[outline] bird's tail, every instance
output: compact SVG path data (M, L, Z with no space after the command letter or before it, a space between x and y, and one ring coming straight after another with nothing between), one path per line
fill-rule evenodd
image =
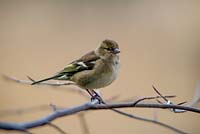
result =
M33 85L46 81L50 80L55 79L62 76L61 74L59 75L57 75L47 78L37 81L34 82L30 85Z

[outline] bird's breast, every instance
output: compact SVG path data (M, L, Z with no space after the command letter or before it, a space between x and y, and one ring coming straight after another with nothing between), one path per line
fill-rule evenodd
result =
M80 87L90 89L96 89L105 87L109 85L117 78L120 66L119 61L115 61L111 63L109 61L109 63L101 61L102 62L96 64L100 64L94 68L94 70L83 71L83 72L78 74L74 77L76 82Z
M105 87L109 85L117 78L120 66L119 62L113 62L112 64L110 63L106 63L102 64L96 73L96 74L92 82L88 84L88 88L91 89L96 89Z

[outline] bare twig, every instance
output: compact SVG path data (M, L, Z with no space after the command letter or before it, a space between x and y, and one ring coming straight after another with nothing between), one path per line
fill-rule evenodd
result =
M18 115L30 112L34 112L44 110L42 111L47 110L49 110L51 108L47 105L41 105L37 106L33 106L26 108L13 109L1 110L0 111L0 116L6 117L4 116L9 116L17 114Z
M47 124L53 120L55 120L57 118L69 115L74 114L81 111L86 110L91 107L91 103L86 103L80 106L66 109L62 110L56 111L48 116L45 117L41 119L29 122L19 123L11 123L1 122L0 125L0 129L13 130L18 130L23 131L27 129L36 127L41 126Z
M53 83L47 82L43 82L36 85L40 86L40 85L54 87L59 87L64 89L66 90L58 90L60 91L75 92L80 94L86 98L88 98L88 95L85 90L82 89L77 87L78 88L71 88L73 87L67 88L62 88L65 87L67 85L75 85L76 87L76 84L71 82L63 83ZM34 79L28 76L26 77L30 80L21 80L14 77L11 77L6 75L2 75L2 76L5 80L15 82L17 83L30 85L35 81ZM55 90L55 88L48 88L51 89ZM56 91L58 91L57 89Z
M28 79L33 82L37 82L29 76L27 76Z
M85 113L82 112L78 115L80 122L83 134L89 134L90 132L89 133L89 128L85 118Z
M170 101L165 97L152 85L152 86L154 90L154 92L155 90L157 94L167 102Z
M80 109L80 111L76 111L74 112L72 109L72 113L70 113L66 114L65 112L63 113L63 110L65 111L67 109L60 109L58 111L57 107L54 106L56 105L51 105L55 113L62 113L61 115L58 115L56 114L53 116L50 115L45 118L49 121L47 122L40 120L39 123L39 127L42 123L42 125L48 124L51 121L57 118L67 115L75 114L77 112L88 110L103 109L109 109L115 112L128 117L140 120L149 122L160 125L164 127L172 130L179 133L185 134L187 132L185 132L174 127L170 126L166 124L153 119L150 119L133 115L129 114L119 110L113 109L116 108L135 107L139 107L148 108L146 107L153 108L162 108L175 109L175 107L181 109L199 113L200 110L198 109L192 109L189 107L176 105L171 104L138 104L138 103L143 101L146 100L162 98L166 101L171 102L166 98L176 97L174 96L163 96L157 89L157 94L158 92L159 96L153 97L144 97L133 102L123 103L110 104L106 104L96 105L96 103L92 102L88 108L84 109ZM11 77L5 76L8 80L11 80L20 83L26 84L30 84L35 81L35 80L28 76L28 78L30 81L19 80L15 78ZM57 84L52 83L44 82L46 83L41 83L41 85L46 85L56 87L58 87L66 85L74 85L74 82L73 84L63 83L55 83ZM28 123L30 124L26 123L26 126L25 130L30 128L37 127L37 124L38 123L34 124L35 126L31 126L31 122ZM8 126L12 124L6 124L6 128L2 128L2 126L5 126L5 123L0 123L0 128L10 130L10 128ZM85 94L84 90L80 89L81 90L77 92L82 94L84 91L84 96ZM77 106L80 107L82 106ZM12 126L11 129L12 131ZM18 129L13 129L16 130ZM50 117L50 121L49 119Z
M62 134L69 134L67 133L59 127L56 125L52 123L47 123L47 124Z
M8 75L3 75L3 77L5 80L9 80L14 81L18 83L26 84L31 85L33 81L34 83L35 80L29 76L26 77L30 80L29 81L27 80L20 80L14 77L6 76ZM53 86L57 86L72 85L76 85L76 84L72 82L58 83L43 82L41 83L36 84L38 85L42 85Z
M130 114L129 114L126 112L124 112L120 110L111 108L110 110L117 113L125 116L131 118L136 119L142 121L153 123L169 129L181 134L186 134L188 133L184 131L176 128L172 126L168 125L157 120L151 119L146 118ZM133 104L133 106L136 106L138 103L143 101L146 100L155 99L160 97L157 96L155 97L146 97L136 100ZM103 104L107 105L107 103L105 103L105 101L101 98L101 100ZM98 96L100 97L102 96Z
M119 110L113 110L118 113L126 116L132 118L143 121L153 123L161 126L169 129L181 134L186 134L188 133L184 131L176 128L174 127L159 121L155 119L150 119L139 116L134 115L130 114L128 114Z
M152 86L154 90L166 103L166 104L173 105L173 102L169 100L158 91L158 89L157 89L153 86ZM177 113L181 113L186 112L186 110L174 109L170 109L172 112ZM176 105L181 105L187 103L185 101L183 102L181 102ZM162 104L162 102L158 100L156 101L161 104Z
M19 123L0 122L0 129L13 130L18 130L22 131L32 128L40 126L47 124L52 121L60 117L66 116L70 115L75 114L82 111L91 110L109 109L118 108L128 108L132 107L143 108L162 108L160 109L166 108L170 109L172 108L185 110L196 113L200 113L200 109L184 106L177 105L159 104L150 104L144 103L146 104L140 103L136 105L133 105L135 102L112 104L96 104L99 102L90 102L79 106L74 107L56 111L53 113L45 117L44 118L29 122Z
M136 105L140 102L145 100L149 100L161 98L160 96L156 96L154 97L144 97L139 99L135 101L134 105ZM177 96L163 96L166 98L172 98Z
M195 107L197 106L200 101L200 79L197 83L197 84L194 94L193 100L190 105L190 106Z
M156 99L156 100L160 98L163 98L160 96L150 96L147 98L143 96L139 97L134 97L126 99L121 100L120 102L124 102L137 101L138 100L140 102L140 99L144 99L145 100L141 100L141 101L148 100L152 100ZM164 97L167 98L174 98L177 96L175 95L165 95ZM146 98L147 99L145 99L145 98Z
M173 109L171 108L178 109L187 110L188 112L199 113L200 113L200 109L186 106L176 105L163 104L151 103L140 103L136 105L135 104L134 106L135 102L129 102L125 103L118 103L103 105L104 104L94 105L88 110L96 110L103 109L118 108L129 108L133 107L140 108L152 108L167 109Z
M59 107L51 103L49 105L45 104L37 106L32 106L24 108L11 109L1 110L0 111L0 117L4 117L9 116L19 115L23 114L36 112L41 111L47 111L51 110L55 111L57 110L61 110L65 109L63 107ZM106 102L109 102L115 100L120 96L118 95L111 97L107 99L106 98Z
M148 121L146 122L157 124L172 130L177 132L181 131L180 132L182 131L184 134L184 131L178 129L172 126L168 127L165 127L170 125L168 125L159 121L155 119L153 120L153 119L149 119L147 118L141 117L131 114L126 113L119 110L114 109L110 109L113 111L118 113L119 114L130 117L134 119L140 120L143 121ZM47 107L49 111L49 106L54 110L52 111L63 110L65 109L60 107L59 107L53 104L49 104L51 105L44 105L46 109ZM37 106L33 107L27 108L23 110L20 111L26 111L23 113L31 112L32 110L34 111L41 110L43 109L39 109L40 107L41 106L36 107ZM85 129L83 129L85 133L90 131L88 130L90 129L86 129L87 124L84 124L82 120L81 122L83 123L82 126ZM14 111L12 112L8 110L5 110L5 112L8 111L10 114L9 115L13 113L13 114L17 114L19 113ZM109 99L107 99L107 101L112 99L112 98L116 98L114 97L113 97ZM166 125L163 125L161 124L165 124ZM18 110L19 109L15 110L18 111ZM85 111L84 114L86 114ZM148 120L152 120L152 121L150 121ZM6 116L6 113L4 113L5 114ZM82 114L84 113L79 113ZM170 128L175 128L173 129ZM146 98L148 98L147 96ZM34 109L35 108L37 109ZM87 130L89 131L86 131ZM176 131L177 130L179 131Z

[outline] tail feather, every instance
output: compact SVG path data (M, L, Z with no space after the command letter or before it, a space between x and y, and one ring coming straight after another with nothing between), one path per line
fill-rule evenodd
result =
M37 81L34 82L30 85L33 85L46 81L58 78L59 77L63 75L57 75L47 78Z

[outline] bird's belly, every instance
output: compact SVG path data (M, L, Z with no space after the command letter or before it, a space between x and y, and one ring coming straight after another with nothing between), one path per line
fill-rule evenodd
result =
M111 66L110 71L107 72L106 70L106 72L102 71L101 72L98 76L97 74L98 77L94 77L92 80L91 79L89 83L84 86L88 89L97 89L105 87L109 85L117 78L119 67L117 66L114 67L112 67Z
M119 64L117 61L116 64L100 64L102 65L97 67L99 67L98 69L90 70L86 70L78 73L73 76L71 80L73 81L79 86L84 89L97 89L105 87L109 85L117 78L119 68Z
M111 84L115 79L116 78L111 75L103 75L98 78L94 78L91 82L84 86L87 88L90 89L95 89L102 88Z

